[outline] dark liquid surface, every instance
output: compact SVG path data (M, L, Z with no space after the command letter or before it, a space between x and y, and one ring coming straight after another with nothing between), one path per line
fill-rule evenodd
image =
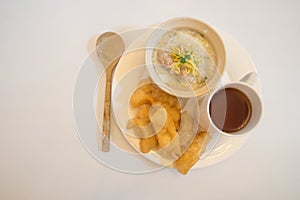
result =
M247 96L242 92L236 89L232 88L226 88L217 92L212 98L209 108L210 115L212 120L217 127L224 132L233 133L241 129L247 125L251 116L251 110L252 110L250 102Z

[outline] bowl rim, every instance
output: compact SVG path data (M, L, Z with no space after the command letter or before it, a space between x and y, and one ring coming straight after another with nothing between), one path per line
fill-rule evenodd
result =
M197 19L189 17L175 17L177 18L172 18L158 25L151 33L146 43L147 46L145 56L146 63L147 69L153 82L158 84L161 89L170 94L178 97L187 98L198 96L204 96L217 86L221 79L225 71L226 63L226 51L223 39L222 38L215 28L210 25L209 24ZM208 89L208 84L206 84L202 87L198 89L194 90L185 91L177 89L172 88L172 86L168 86L165 82L161 80L153 66L152 58L154 47L156 44L152 46L153 41L155 41L154 36L158 34L161 35L167 31L172 30L172 29L165 27L168 25L178 21L190 21L197 24L200 24L205 27L217 37L218 41L219 48L220 48L223 55L222 57L221 66L219 61L217 61L217 65L218 69L216 73L219 73L218 78ZM181 25L177 28L184 27L189 27L193 26L192 22L191 24ZM207 88L203 91L205 92L201 91L203 87ZM205 35L204 30L201 32ZM215 49L215 45L213 45L214 50Z

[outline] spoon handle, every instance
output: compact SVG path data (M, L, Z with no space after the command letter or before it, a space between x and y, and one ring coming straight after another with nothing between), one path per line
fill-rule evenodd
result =
M103 126L102 143L102 152L109 152L110 148L110 126L111 108L111 91L112 81L111 83L112 70L108 69L106 71L106 87L105 91L104 110Z

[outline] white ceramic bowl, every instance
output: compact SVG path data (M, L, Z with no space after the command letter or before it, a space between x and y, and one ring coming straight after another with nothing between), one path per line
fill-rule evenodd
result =
M224 46L223 42L221 38L214 28L203 22L196 19L190 18L184 18L175 18L167 21L159 25L157 29L154 30L149 39L147 43L146 56L146 60L147 68L153 81L158 84L158 86L166 92L173 95L180 97L188 98L196 96L201 96L205 95L218 84L225 70L226 55ZM152 60L153 56L154 50L163 35L167 32L173 29L179 29L182 28L187 28L201 33L208 41L212 46L215 52L216 56L216 62L217 70L203 86L195 90L181 90L177 88L173 88L161 79L157 73Z

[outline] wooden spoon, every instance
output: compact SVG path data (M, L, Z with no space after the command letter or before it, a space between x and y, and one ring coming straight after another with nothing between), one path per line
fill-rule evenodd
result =
M125 48L124 40L116 33L112 32L105 32L97 38L96 45L96 50L98 56L105 65L106 75L105 99L104 104L104 116L103 120L102 143L102 152L109 152L110 148L110 132L111 100L111 96L112 78L113 72L118 63L121 56ZM100 143L99 145L99 151L100 149Z

